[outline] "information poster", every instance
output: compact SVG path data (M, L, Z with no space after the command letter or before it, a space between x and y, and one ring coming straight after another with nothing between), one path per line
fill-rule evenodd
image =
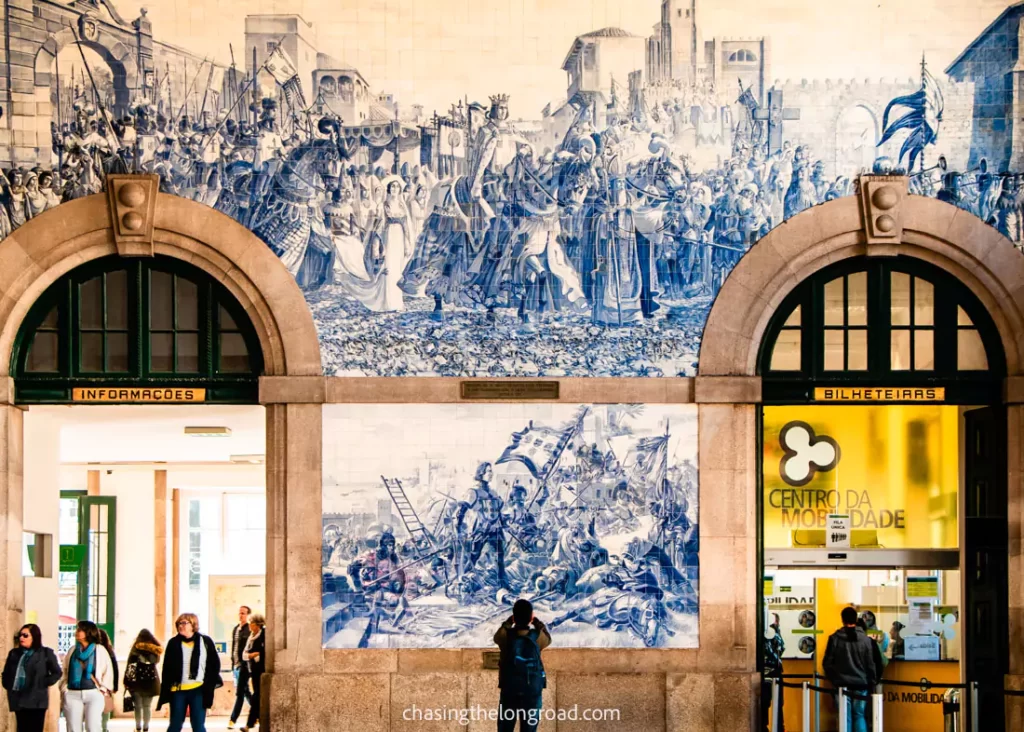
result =
M940 660L940 638L934 635L928 636L911 636L904 638L905 648L904 660L908 661L936 661Z
M764 537L766 547L820 547L945 549L958 547L957 506L960 419L956 406L926 404L918 405L820 405L764 407L763 414Z
M918 577L910 576L905 579L908 604L918 604L932 602L938 602L940 598L940 580L938 576L922 576Z

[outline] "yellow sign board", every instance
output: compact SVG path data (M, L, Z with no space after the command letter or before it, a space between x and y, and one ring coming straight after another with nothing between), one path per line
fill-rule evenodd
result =
M776 548L826 546L829 514L848 514L852 548L878 546L890 548L946 549L958 547L958 504L960 419L957 406L935 404L863 405L822 404L818 405L765 407L763 413L764 546Z
M945 400L945 389L941 387L816 387L814 391L814 400L818 402L935 402L941 402Z
M112 402L123 403L127 402L142 403L185 403L204 402L206 398L206 389L200 388L156 387L142 388L134 387L98 387L94 388L74 388L72 398L74 402L86 402L101 403Z

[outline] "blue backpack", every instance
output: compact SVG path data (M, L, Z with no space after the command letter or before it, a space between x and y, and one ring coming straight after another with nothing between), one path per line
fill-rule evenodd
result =
M541 657L541 650L537 642L539 631L531 629L527 634L521 635L512 631L508 648L507 672L502 687L517 696L539 696L546 685L546 677Z

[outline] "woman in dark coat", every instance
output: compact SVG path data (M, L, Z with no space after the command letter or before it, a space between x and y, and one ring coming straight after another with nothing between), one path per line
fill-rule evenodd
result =
M7 693L10 711L15 714L17 732L43 732L49 700L49 688L61 680L62 670L52 649L42 646L40 627L34 624L27 624L21 628L14 642L14 648L9 652L2 674L2 684Z
M247 664L249 677L252 683L252 693L247 721L245 726L241 728L242 732L252 729L257 723L259 718L261 685L261 677L266 671L266 646L265 617L260 614L253 614L249 619L250 635L242 656L243 662Z
M181 732L187 712L193 732L205 732L206 711L213 706L215 690L223 685L220 675L220 659L213 639L199 633L199 622L196 614L186 613L178 616L175 625L179 633L167 643L162 667L160 696L157 707L158 712L166 703L170 706L170 718L168 732Z
M157 665L163 653L163 649L159 642L149 630L143 629L138 635L129 653L124 678L124 687L131 695L133 701L136 730L148 730L151 718L153 698L160 696L161 683Z

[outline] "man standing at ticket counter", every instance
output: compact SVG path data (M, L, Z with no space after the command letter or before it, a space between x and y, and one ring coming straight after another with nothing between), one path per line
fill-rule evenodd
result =
M883 666L878 645L857 625L858 615L854 607L844 607L841 613L842 627L829 638L823 661L823 670L834 687L847 689L848 729L839 732L867 732L867 704L872 689L882 678Z

